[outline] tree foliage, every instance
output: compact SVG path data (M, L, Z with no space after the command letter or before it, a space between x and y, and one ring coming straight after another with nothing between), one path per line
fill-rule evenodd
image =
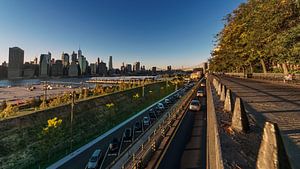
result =
M272 1L256 0L249 0L245 3L242 3L241 5L225 18L225 26L216 37L216 47L212 53L212 57L210 60L210 68L214 71L224 71L226 72L239 71L251 68L255 65L260 65L260 71L266 72L267 70L271 70L273 64L282 64L299 65L300 59L300 10L299 6L295 0L276 0Z

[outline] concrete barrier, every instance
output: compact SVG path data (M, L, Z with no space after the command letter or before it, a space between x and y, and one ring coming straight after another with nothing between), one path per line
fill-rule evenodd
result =
M227 89L226 94L225 100L224 103L224 111L227 112L232 112L233 103L232 94L230 89Z
M235 102L234 110L232 118L232 123L231 125L232 129L233 129L238 132L248 132L250 129L249 125L249 121L243 104L242 99L238 97L236 97Z
M291 169L290 163L287 156L286 152L280 133L279 129L276 123L266 122L264 127L263 136L259 151L256 168L259 169Z
M207 152L206 156L207 164L206 169L224 169L224 166L221 152L220 139L218 130L218 126L216 114L215 109L210 82L211 77L208 77L210 78L206 81L207 99L207 146L206 144Z
M220 101L225 101L226 93L226 86L224 85L222 85L222 89L220 97Z

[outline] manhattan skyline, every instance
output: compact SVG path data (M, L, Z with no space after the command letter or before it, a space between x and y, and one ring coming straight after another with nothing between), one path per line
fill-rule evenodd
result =
M243 1L230 2L223 0L208 2L203 2L194 0L190 1L120 1L116 0L110 1L82 1L78 0L74 1L68 0L61 2L57 0L40 2L35 0L21 1L14 0L1 2L0 9L0 25L6 25L0 28L1 39L0 40L0 62L8 61L8 47L17 46L25 50L25 61L33 60L34 57L39 57L41 53L46 53L50 51L55 59L60 59L61 53L64 52L71 54L72 51L78 50L79 46L90 63L95 62L98 57L108 63L108 56L114 56L114 67L119 67L123 62L128 63L132 63L136 61L142 61L147 67L156 66L164 68L167 65L171 65L175 68L198 65L209 58L213 45L214 36L223 26L222 18L225 18L224 14L229 13Z

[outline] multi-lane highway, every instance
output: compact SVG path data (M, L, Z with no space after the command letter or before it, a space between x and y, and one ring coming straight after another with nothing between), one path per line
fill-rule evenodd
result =
M109 131L85 146L82 147L63 159L48 167L50 169L54 168L67 169L71 168L74 169L82 169L86 168L86 166L91 156L96 149L101 149L102 155L99 161L97 168L105 168L109 165L129 146L149 129L162 115L168 111L170 107L176 103L180 97L186 93L192 86L192 85L187 85L183 88L173 93L147 108ZM159 110L158 103L163 103L164 109ZM150 121L149 125L145 124L148 122L143 117L148 117ZM169 103L165 103L166 99L169 99ZM109 145L114 140L113 146ZM131 130L131 132L125 132L125 130Z

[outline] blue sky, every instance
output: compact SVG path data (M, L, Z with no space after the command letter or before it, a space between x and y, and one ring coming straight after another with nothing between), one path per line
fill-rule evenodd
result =
M120 66L122 62L129 63L140 61L147 67L154 66L165 68L167 64L176 67L197 65L206 60L210 56L210 52L213 47L214 35L222 29L223 25L222 19L242 2L242 0L127 0L0 0L0 62L8 61L8 47L17 46L25 50L25 60L29 61L43 53L51 52L54 58L60 58L62 52L70 53L74 50L78 50L79 46L90 63L95 61L98 56L107 63L109 55L113 56L114 67Z

